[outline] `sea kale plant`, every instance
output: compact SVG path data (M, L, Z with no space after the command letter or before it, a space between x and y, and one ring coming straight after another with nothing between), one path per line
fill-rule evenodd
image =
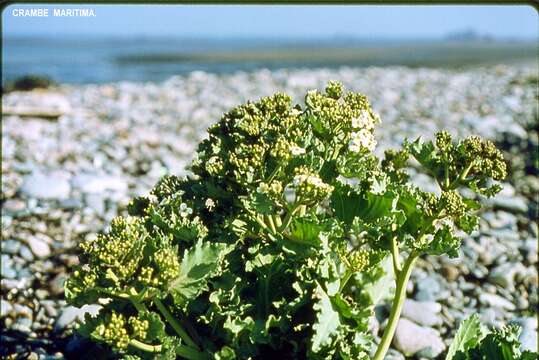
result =
M400 315L410 275L417 259L424 254L457 256L461 238L477 227L479 202L462 194L494 195L501 189L497 182L506 176L506 167L501 154L490 141L473 136L455 142L447 131L436 133L434 141L405 142L401 150L388 150L382 159L375 157L375 127L380 120L363 94L344 92L340 83L330 82L324 92L308 91L303 106L293 105L290 96L280 93L235 107L208 129L208 138L200 143L189 177L165 176L147 196L133 199L128 208L129 216L114 219L108 232L82 244L81 264L65 284L68 303L78 306L94 302L103 305L97 317L87 316L79 328L80 333L111 348L113 354L127 358L248 359L383 359L389 348ZM387 295L388 279L396 283L389 321L378 345L368 326L375 304ZM410 182L407 170L412 160L440 187L437 193L426 192Z

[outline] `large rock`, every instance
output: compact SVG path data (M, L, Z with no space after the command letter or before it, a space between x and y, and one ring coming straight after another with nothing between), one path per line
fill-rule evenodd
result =
M538 348L538 341L537 324L538 322L536 317L530 317L526 318L517 318L510 322L521 326L522 330L519 339L521 343L521 350L523 351L527 350L537 352Z
M393 342L394 347L408 357L420 353L422 357L430 358L434 358L444 351L446 347L438 332L432 328L419 326L411 321L404 318L401 318L398 324Z
M479 301L484 305L491 307L510 311L514 311L516 308L514 304L508 300L498 295L494 294L486 293L482 293L479 297Z
M411 299L406 299L403 306L402 312L402 316L415 322L420 325L429 326L436 326L442 324L442 318L438 315L441 310L441 305L436 302L429 302L427 301L423 302L415 301Z
M46 174L39 171L25 177L23 184L20 190L22 194L28 197L49 200L59 200L68 198L71 190L67 174L59 173Z
M74 187L79 189L83 192L92 194L103 193L107 191L116 191L123 192L127 190L127 185L126 181L118 177L109 175L87 174L79 174L73 178L72 182Z

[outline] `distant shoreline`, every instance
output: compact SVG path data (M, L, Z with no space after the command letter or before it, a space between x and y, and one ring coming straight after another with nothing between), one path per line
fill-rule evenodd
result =
M2 83L4 87L8 82L29 74L49 77L59 83L105 83L123 81L141 81L160 82L174 75L182 75L197 71L219 74L228 74L239 71L252 71L263 68L272 71L283 69L307 69L347 67L358 68L373 66L404 66L412 68L464 68L484 65L503 64L510 65L528 62L538 64L538 43L488 41L396 42L366 43L348 42L344 40L314 44L310 42L252 42L240 40L230 42L213 40L209 42L178 39L174 42L145 41L138 43L132 39L120 40L83 40L76 42L72 40L40 41L22 40L18 42L13 40L3 43L4 57Z

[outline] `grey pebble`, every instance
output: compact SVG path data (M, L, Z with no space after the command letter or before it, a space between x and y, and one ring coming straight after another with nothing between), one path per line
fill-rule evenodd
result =
M430 359L434 358L445 350L446 346L437 331L428 327L422 327L405 318L401 318L398 324L393 341L393 345L406 356L412 356L416 354Z
M39 258L44 258L50 255L51 253L50 247L48 243L43 239L37 236L33 236L28 239L28 244L34 255Z
M441 305L435 302L423 302L415 301L411 299L406 299L403 305L402 316L411 320L415 322L420 325L429 326L436 326L442 324L442 319L439 314L441 310Z
M9 302L7 300L1 299L0 300L0 318L2 318L8 315L13 309L13 305Z
M20 250L21 244L19 241L12 239L2 240L2 253L5 253L14 255L18 254L19 250Z
M44 174L40 172L36 172L24 178L24 182L20 190L21 190L22 194L26 196L41 199L49 199L56 200L68 198L71 188L67 176L62 176L54 174Z
M515 311L516 307L513 303L506 299L496 294L483 293L479 295L479 300L481 303L490 307L502 309L510 311Z

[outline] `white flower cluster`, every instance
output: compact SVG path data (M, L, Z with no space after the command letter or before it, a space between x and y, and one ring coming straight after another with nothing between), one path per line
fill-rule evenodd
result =
M299 174L294 177L293 182L294 187L296 187L304 183L309 184L316 187L327 186L318 176L314 175L303 174Z
M306 151L305 149L298 146L291 146L290 149L291 154L294 156L296 156L301 155L306 153Z
M357 117L352 118L352 128L357 129L366 129L370 130L374 129L375 119L372 118L370 114L367 110L362 110L359 116Z
M295 187L297 187L301 185L309 185L313 187L318 189L323 190L331 189L331 185L329 185L322 181L317 175L299 174L295 176L294 175L294 179L292 183Z
M206 198L205 204L206 208L210 211L213 211L216 205L213 199L209 198L207 200Z
M362 129L356 132L352 132L348 147L350 151L355 152L359 152L363 149L367 149L367 150L372 152L376 147L377 143L372 132L366 129Z
M184 218L192 214L193 212L192 208L188 207L188 205L184 203L181 203L179 208L180 212L180 216L183 218Z
M296 188L298 193L302 196L309 198L323 198L333 190L332 186L323 182L321 178L315 174L304 173L300 173L295 176L292 185Z

